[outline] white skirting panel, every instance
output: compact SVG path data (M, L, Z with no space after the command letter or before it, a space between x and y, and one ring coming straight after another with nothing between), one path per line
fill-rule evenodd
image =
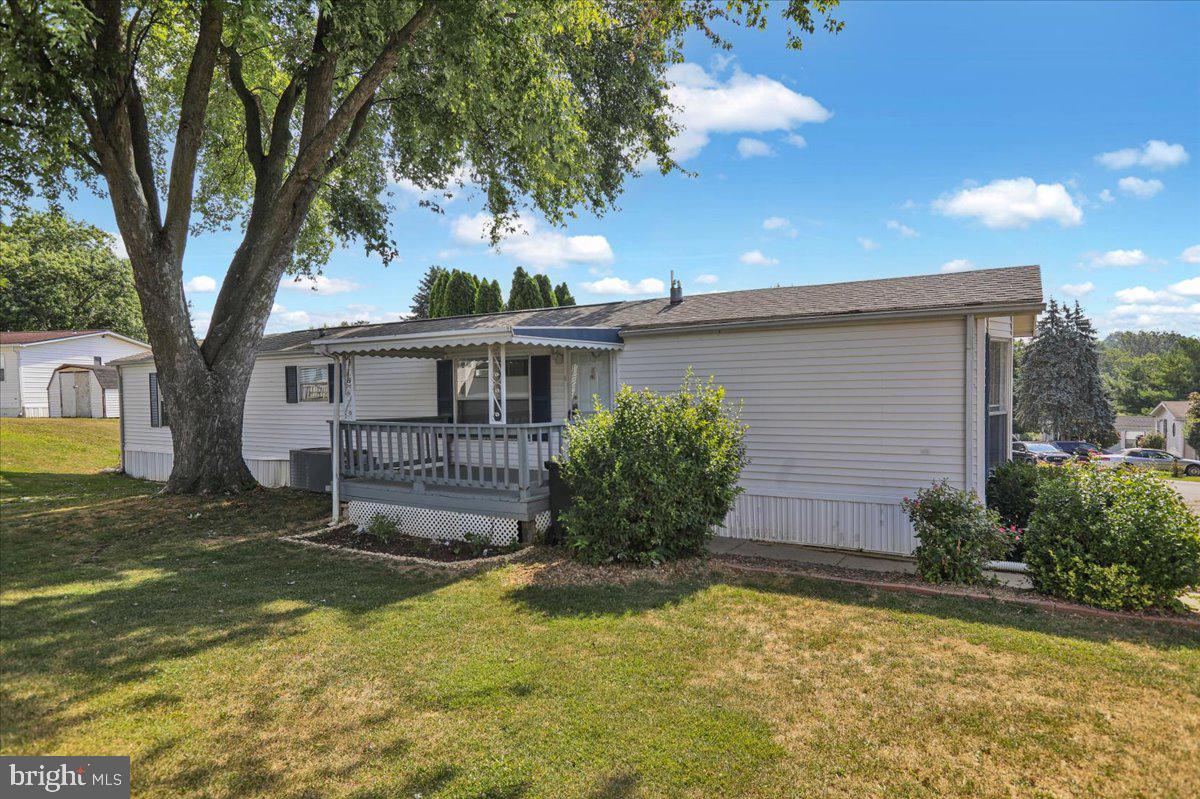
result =
M723 535L738 538L904 555L910 555L917 543L914 533L899 503L857 501L841 499L821 499L743 494L726 519Z
M134 477L158 481L167 481L173 465L173 454L166 453L126 450L124 454L124 471ZM246 463L251 473L260 484L267 487L280 487L288 485L290 470L288 460L247 459Z
M27 418L42 418L50 416L48 408L42 407L25 406L22 410L22 415Z

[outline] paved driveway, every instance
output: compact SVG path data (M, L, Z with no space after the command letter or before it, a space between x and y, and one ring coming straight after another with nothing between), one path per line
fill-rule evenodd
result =
M1183 497L1189 504L1195 512L1200 513L1200 482L1183 480L1172 480L1171 484Z

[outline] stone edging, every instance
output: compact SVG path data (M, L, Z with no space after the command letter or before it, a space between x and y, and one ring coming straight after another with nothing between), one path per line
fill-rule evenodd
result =
M948 596L973 599L989 599L1000 602L1036 607L1043 610L1071 613L1115 620L1166 623L1200 630L1200 618L1192 618L1142 614L1124 611L1114 611L1032 595L1028 597L990 592L985 589L973 589L866 579L809 571L802 571L737 563L715 555L712 561L720 563L720 567L735 571L769 574L817 579L873 588L900 593L908 593L926 596Z
M277 540L306 547L331 551L341 554L383 561L397 564L433 567L458 571L487 565L502 564L527 556L535 547L527 546L517 551L500 555L457 561L442 561L418 557L362 550L308 540L328 531L328 527L321 527L314 530L290 535L280 536Z

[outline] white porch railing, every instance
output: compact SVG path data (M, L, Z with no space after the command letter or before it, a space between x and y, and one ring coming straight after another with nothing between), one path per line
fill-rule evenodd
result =
M363 478L411 483L414 489L423 490L426 485L441 485L517 491L524 497L532 491L548 487L548 474L543 464L561 452L564 425L553 423L521 424L453 424L428 421L341 421L338 426L340 437L340 474L347 478Z

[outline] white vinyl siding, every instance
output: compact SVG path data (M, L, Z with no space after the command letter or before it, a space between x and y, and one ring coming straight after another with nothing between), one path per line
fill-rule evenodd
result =
M21 398L19 374L19 350L15 347L0 347L0 361L2 361L4 372L4 380L0 382L0 416L19 416L21 405Z
M620 383L666 392L677 388L690 365L699 379L714 376L732 402L742 401L750 462L742 476L745 493L727 522L726 534L908 554L915 544L898 502L917 489L943 477L958 487L964 486L965 327L960 319L642 336L628 335L617 365Z
M114 360L148 351L148 346L129 342L111 335L99 334L77 337L44 343L26 345L20 348L20 392L22 412L27 416L49 416L49 382L55 370L64 364L93 365L98 355L105 365Z

